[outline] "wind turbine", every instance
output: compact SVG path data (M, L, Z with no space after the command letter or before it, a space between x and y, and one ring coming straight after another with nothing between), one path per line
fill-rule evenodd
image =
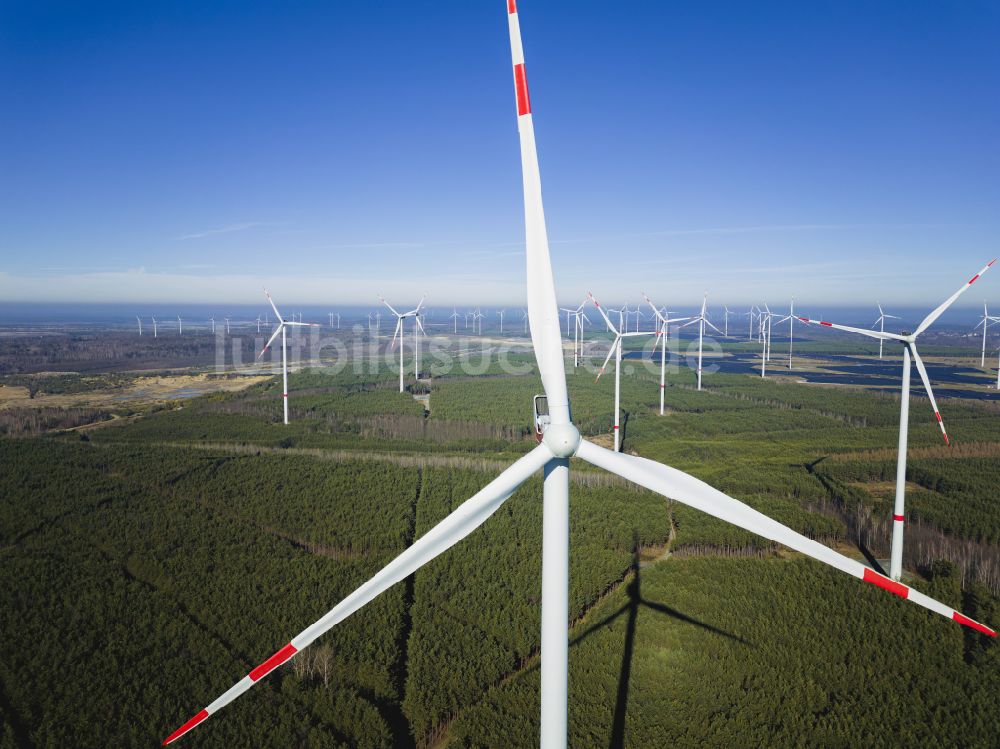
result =
M142 336L142 328L141 319L137 314L136 318L138 325L138 332L139 336Z
M595 381L601 377L612 355L615 355L615 384L614 407L614 424L613 428L614 440L614 452L619 452L620 446L620 391L622 348L623 338L651 335L650 333L628 332L624 327L616 328L604 310L592 294L588 292L588 296L605 320L608 328L616 335L603 365L597 375Z
M724 331L723 335L728 338L728 316L736 314L728 310L728 307L724 305Z
M574 368L579 367L579 360L582 354L582 338L583 326L582 319L589 320L583 312L583 308L586 303L586 299L576 308L560 308L560 310L566 313L567 325L567 337L569 333L570 321L572 318L573 336Z
M524 333L527 334L528 332L528 314L527 310L523 310L523 315L522 319L524 327Z
M414 332L413 330L415 357L415 378L419 380L419 342L418 333L424 329L419 318L420 310L424 302L425 295L414 309L401 314L380 295L379 300L396 316L397 322L391 345L394 348L398 339L400 349L399 364L399 392L405 392L404 379L404 352L403 337L405 332L404 327L404 321L408 318L414 318Z
M177 318L178 322L178 335L182 335L182 320L179 314Z
M697 378L697 390L702 391L702 370L703 340L704 330L706 324L717 332L721 333L718 328L708 320L706 316L707 296L707 290L703 298L703 303L700 312L697 316L693 317L681 327L686 327L693 324L698 323L699 336L698 353Z
M789 324L789 342L788 369L792 370L793 362L794 322L796 318L794 314L794 298L791 299L790 306L790 310L789 314L778 321L779 325L787 321ZM768 338L768 361L770 356L770 320L768 324L769 329Z
M480 526L534 473L544 470L542 536L540 707L540 749L563 749L567 743L569 585L569 458L574 456L660 494L782 544L844 572L993 637L991 629L909 587L889 580L858 562L796 532L688 474L644 458L613 452L582 439L571 419L563 359L560 324L542 204L539 171L515 0L507 0L524 186L528 305L533 346L545 394L548 414L536 422L541 428L541 443L519 459L410 546L376 574L170 735L163 744L170 744L249 690L252 686L374 598L462 540Z
M287 321L283 319L266 288L264 292L268 301L276 314L278 325L258 356L258 360L263 357L279 334L281 335L283 390L283 423L287 426L289 422L288 407L288 381L287 358L287 342L286 329L291 326L302 327L318 327L318 324L306 324L300 321Z
M878 324L880 333L884 333L884 323L886 319L902 319L897 316L886 314L881 307L880 303L877 301L877 307L880 314L878 319L874 322L872 327ZM883 338L879 338L879 359L883 359L883 350L884 340Z
M653 303L647 295L643 291L642 295L645 300L653 310L656 319L659 323L659 329L657 335L660 336L661 360L660 365L660 416L664 415L665 375L665 356L667 337L669 333L669 324L672 322L681 322L689 319L688 317L680 318L669 318L670 311L658 309Z
M150 318L152 319L154 334L154 339L157 338L157 321L154 315Z
M215 333L215 322L214 317L210 317L211 331L214 336Z
M893 516L893 530L890 563L890 579L899 580L902 572L902 553L905 516L905 489L910 391L911 356L921 379L946 444L950 443L925 367L916 347L917 338L931 325L974 283L995 263L996 258L923 319L913 333L896 334L857 328L804 318L798 318L804 322L859 334L884 341L893 340L903 343L903 363L895 502Z
M457 309L453 306L453 313L450 317L453 321L453 334L457 335L457 322L459 318L459 314L457 313Z
M260 331L261 321L261 317L259 314L258 317L256 321L257 327L257 332L259 335Z
M983 330L981 366L985 367L985 358L986 348L987 330L990 325L997 322L1000 322L1000 317L990 316L988 312L987 304L984 300L984 313L982 318L975 328L982 326Z
M501 309L496 312L500 319L500 335L504 334L503 333L503 322L505 311L505 309Z
M228 336L230 333L230 318L225 316L224 320L226 325L226 332ZM214 329L214 320L213 322L213 331Z

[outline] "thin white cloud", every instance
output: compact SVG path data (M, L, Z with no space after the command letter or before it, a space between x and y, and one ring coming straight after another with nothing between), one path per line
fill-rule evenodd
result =
M183 235L176 237L177 241L196 239L242 231L266 225L264 222L244 222L246 223L233 224L220 227Z

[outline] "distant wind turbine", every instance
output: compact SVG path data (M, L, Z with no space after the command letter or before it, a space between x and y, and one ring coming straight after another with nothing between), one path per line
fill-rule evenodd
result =
M707 299L707 290L703 298L703 302L700 313L682 326L683 327L697 323L699 332L698 358L697 371L697 390L702 391L702 372L703 342L704 332L706 324L721 335L721 331L708 320L706 315Z
M403 337L405 333L404 322L407 318L414 318L414 328L413 332L415 356L415 378L419 380L419 333L423 326L419 318L420 310L424 302L425 295L414 309L401 313L391 306L381 295L378 299L396 316L397 322L391 345L394 348L398 339L400 349L399 364L399 392L405 392L404 379L404 342Z
M669 311L658 309L643 291L642 295L645 300L653 310L656 319L659 323L658 334L660 338L661 359L660 366L660 416L664 415L665 377L665 356L667 337L669 334L669 324L672 322L679 322L688 320L688 317L678 318L669 318Z
M601 306L590 292L588 296L605 320L608 328L616 335L606 358L595 380L601 377L612 355L615 355L615 383L613 432L614 436L614 452L620 452L620 392L622 347L623 339L629 337L636 337L650 334L651 333L628 332L620 325L621 329L615 327Z
M880 333L884 333L884 323L886 319L902 319L897 316L886 314L877 300L877 307L880 314L878 319L873 323L873 327L878 324ZM884 340L883 338L879 338L879 359L883 359L883 350Z
M894 580L900 580L902 569L903 532L905 519L905 490L910 391L911 356L921 379L946 444L950 443L924 364L916 348L917 338L926 330L974 283L995 263L994 259L926 317L912 333L896 334L857 328L806 318L798 318L804 322L854 333L877 339L900 341L903 345L903 364L897 468L896 493L893 517L893 531L890 564L890 577Z
M291 326L302 327L319 327L315 324L306 324L299 321L285 321L278 310L266 288L264 292L268 301L276 314L278 325L257 358L260 359L266 353L277 336L281 334L283 391L283 422L286 426L289 422L288 401L287 342L286 329Z

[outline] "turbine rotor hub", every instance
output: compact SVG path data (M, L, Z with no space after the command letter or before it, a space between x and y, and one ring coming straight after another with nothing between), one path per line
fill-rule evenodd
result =
M551 424L546 427L541 440L557 458L568 458L574 456L581 442L581 436L579 430L571 423L565 424Z

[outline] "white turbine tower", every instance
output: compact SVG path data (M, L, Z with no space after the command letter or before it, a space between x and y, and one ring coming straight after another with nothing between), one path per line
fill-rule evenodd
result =
M543 211L531 111L524 66L515 0L507 0L524 186L527 272L527 295L532 341L547 402L548 418L540 420L542 442L451 513L372 577L170 735L163 744L171 743L222 709L341 621L445 551L454 546L480 526L532 475L543 469L540 702L540 749L565 749L567 741L568 646L569 458L575 457L616 474L650 490L775 541L962 624L994 636L995 631L909 587L893 581L819 543L805 537L690 475L647 459L613 452L582 439L570 417L558 312Z
M152 321L154 334L154 339L157 338L157 321L154 315L151 317Z
M794 296L790 303L790 312L786 319L789 323L789 352L788 369L792 371L793 365L793 354L794 332L795 313L794 310Z
M453 306L453 313L450 317L453 321L453 334L457 334L457 323L459 318L459 314L457 313L457 309Z
M257 327L257 331L258 335L260 333L261 321L261 317L259 314L258 317L256 321Z
M699 332L697 375L697 390L702 391L702 369L703 347L703 337L706 324L721 335L721 331L708 320L706 316L707 296L707 290L703 298L703 303L700 311L698 315L691 318L690 321L680 327L685 327L697 323Z
M142 336L142 326L141 319L137 314L136 318L138 325L138 332L139 336Z
M225 316L224 320L226 325L226 334L229 335L230 333L230 318ZM214 329L214 320L213 322L213 331Z
M766 364L769 358L769 330L771 322L771 316L760 310L758 321L762 334L758 337L763 341L762 345L761 376L763 380L766 376Z
M215 322L214 317L210 317L211 331L214 336L215 333Z
M291 326L302 327L318 327L318 324L306 324L300 321L287 321L283 319L266 288L264 292L268 301L276 314L278 325L258 356L258 361L266 353L276 338L280 333L281 339L283 391L282 390L283 404L283 422L286 426L289 422L288 398L287 338L286 329Z
M662 310L656 307L647 295L643 291L642 295L644 299L653 310L655 317L659 324L657 331L659 338L661 352L660 373L660 416L664 415L665 377L666 344L669 333L669 324L673 322L679 322L688 320L688 317L678 318L669 318L670 312L664 309Z
M505 311L505 309L501 309L496 312L500 319L500 335L503 335L503 322Z
M919 374L946 444L950 443L925 367L916 347L917 338L932 324L974 283L995 263L994 259L950 297L924 318L913 332L900 335L851 327L807 318L798 318L804 322L863 335L884 341L893 340L903 343L903 367L895 501L894 505L892 545L890 561L890 577L894 580L899 580L902 572L902 553L905 518L905 489L910 391L911 356Z
M408 318L414 318L413 334L415 357L415 379L419 379L419 333L424 330L419 318L420 311L426 297L425 295L414 309L401 313L391 306L383 297L379 296L379 300L396 316L397 321L391 346L395 347L397 340L400 348L399 365L399 392L405 392L404 379L404 338L405 330L404 321Z
M728 338L728 316L736 314L728 310L728 307L724 305L724 330L723 335Z
M608 328L616 335L603 365L597 375L595 382L602 376L612 355L615 355L615 383L614 406L614 423L613 427L614 443L614 452L618 452L620 448L620 391L622 351L623 339L627 338L651 335L651 333L629 332L620 324L619 328L616 328L604 310L592 294L588 292L588 296L605 320Z
M182 324L182 320L180 316L177 317L178 323L178 335L182 335L182 329L183 331Z
M878 324L880 333L884 333L884 324L886 319L902 319L897 316L886 314L877 300L877 307L880 314L878 319L874 322L872 327ZM879 359L883 359L883 353L884 339L879 338Z

